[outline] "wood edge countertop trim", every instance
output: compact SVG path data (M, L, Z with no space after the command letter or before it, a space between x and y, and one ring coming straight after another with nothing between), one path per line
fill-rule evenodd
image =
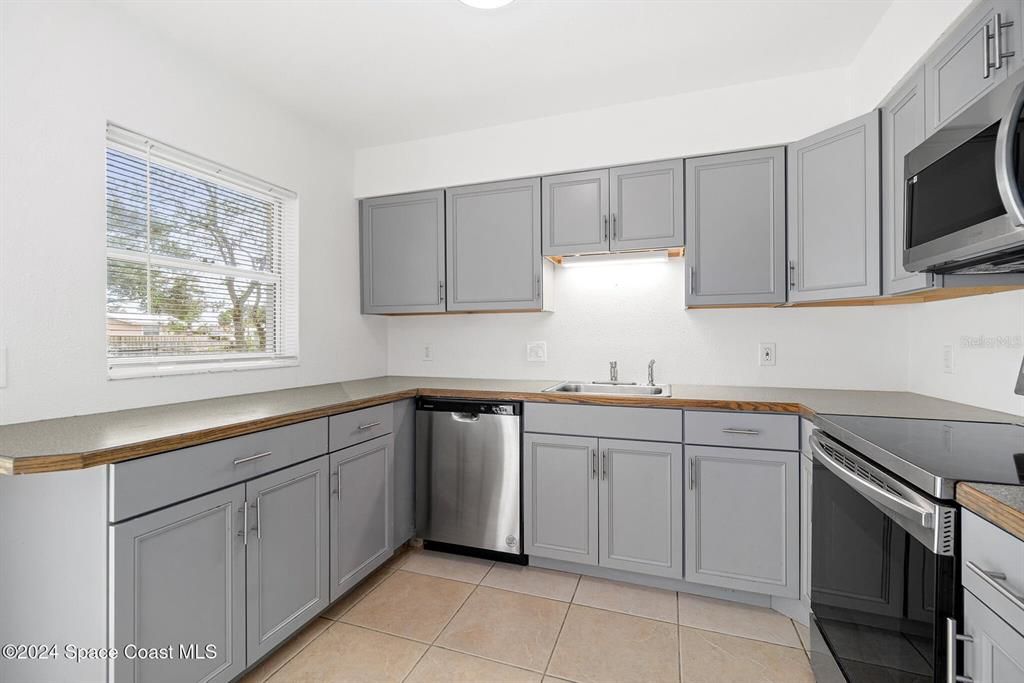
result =
M1024 541L1024 512L1002 502L975 488L969 482L959 482L956 488L956 500L966 509L976 514L1019 539Z
M16 457L0 455L0 476L79 470L97 466L117 463L217 441L324 417L328 417L419 396L489 400L511 400L545 403L676 409L698 409L795 414L810 418L815 412L799 402L739 401L715 399L659 398L620 396L567 396L550 393L438 388L423 387L386 393L367 398L189 432L81 453L22 456Z

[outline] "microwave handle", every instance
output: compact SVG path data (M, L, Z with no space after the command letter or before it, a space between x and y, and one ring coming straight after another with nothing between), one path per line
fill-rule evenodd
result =
M1011 105L1009 110L1002 119L998 131L996 146L996 174L997 186L1005 208L1015 226L1024 228L1024 199L1022 199L1018 182L1014 153L1014 149L1024 101L1024 81L1016 86L1010 99Z

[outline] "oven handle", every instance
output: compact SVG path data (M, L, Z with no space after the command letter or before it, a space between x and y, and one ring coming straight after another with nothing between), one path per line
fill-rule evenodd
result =
M1024 226L1024 199L1022 199L1016 175L1014 152L1017 128L1021 123L1020 119L1024 101L1024 81L1015 88L1010 100L1011 107L1001 120L998 132L996 146L996 174L997 186L1003 203L1014 225L1018 227Z
M880 505L899 513L919 516L921 525L926 528L934 528L934 515L933 511L918 507L879 487L874 484L855 475L833 459L823 448L817 435L812 433L809 441L815 458L819 460L834 474L861 494Z

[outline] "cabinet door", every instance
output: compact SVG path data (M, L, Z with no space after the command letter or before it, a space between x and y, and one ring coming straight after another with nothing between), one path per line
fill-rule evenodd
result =
M444 311L445 255L444 196L441 190L363 200L360 205L362 313L407 313Z
M799 453L793 452L695 446L687 446L688 484L686 503L686 581L793 598L799 596L799 502L798 481Z
M447 308L451 311L541 309L542 300L540 179L534 178L461 187L447 190L447 272L448 294Z
M926 136L925 76L923 68L919 68L902 88L893 94L882 106L882 163L883 239L882 243L883 265L883 294L899 294L929 288L936 284L934 275L929 273L908 273L902 265L905 240L905 187L904 158L907 153L922 142Z
M331 553L330 572L332 601L341 596L390 556L392 436L385 436L330 454L331 494L330 513Z
M247 592L247 661L250 665L263 657L326 607L329 603L328 568L328 457L324 456L245 483L246 499L249 506L249 520L256 530L248 535L246 554Z
M607 251L609 247L610 230L609 207L609 171L605 169L544 177L541 182L543 215L542 219L543 255L567 255Z
M684 244L683 189L684 164L682 160L666 161L612 168L610 172L611 237L611 251L680 247Z
M969 591L964 591L964 634L972 637L974 642L964 643L964 673L975 683L1024 683L1024 637Z
M523 448L524 542L525 554L591 565L598 565L598 515L597 456L598 440L594 438L525 434Z
M686 254L687 280L686 305L784 303L786 299L785 258L785 148L776 148L687 159L685 163L686 190L685 194Z
M245 549L243 543L244 485L238 485L111 526L111 645L120 648L130 643L142 648L175 647L174 659L148 659L119 657L110 664L115 681L165 681L171 683L231 680L245 669ZM179 645L192 652L193 657L184 657Z
M880 292L880 194L879 112L875 111L788 146L787 190L788 194L788 240L791 301L823 300L877 296Z
M1006 78L1008 72L1017 69L1022 62L1021 6L1019 0L986 0L963 19L945 39L938 44L925 60L926 90L928 101L927 133L933 133ZM1015 51L1015 56L996 59L996 14L1004 24L1013 22L1012 26L998 28L998 42L1003 52Z
M678 444L602 439L599 444L601 458L599 495L600 561L601 566L666 577L683 578L683 535L682 446Z

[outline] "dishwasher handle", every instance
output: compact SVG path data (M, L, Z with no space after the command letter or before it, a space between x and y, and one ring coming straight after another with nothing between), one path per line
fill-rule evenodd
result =
M450 415L454 421L466 423L474 423L479 421L479 413L459 412L452 412Z

